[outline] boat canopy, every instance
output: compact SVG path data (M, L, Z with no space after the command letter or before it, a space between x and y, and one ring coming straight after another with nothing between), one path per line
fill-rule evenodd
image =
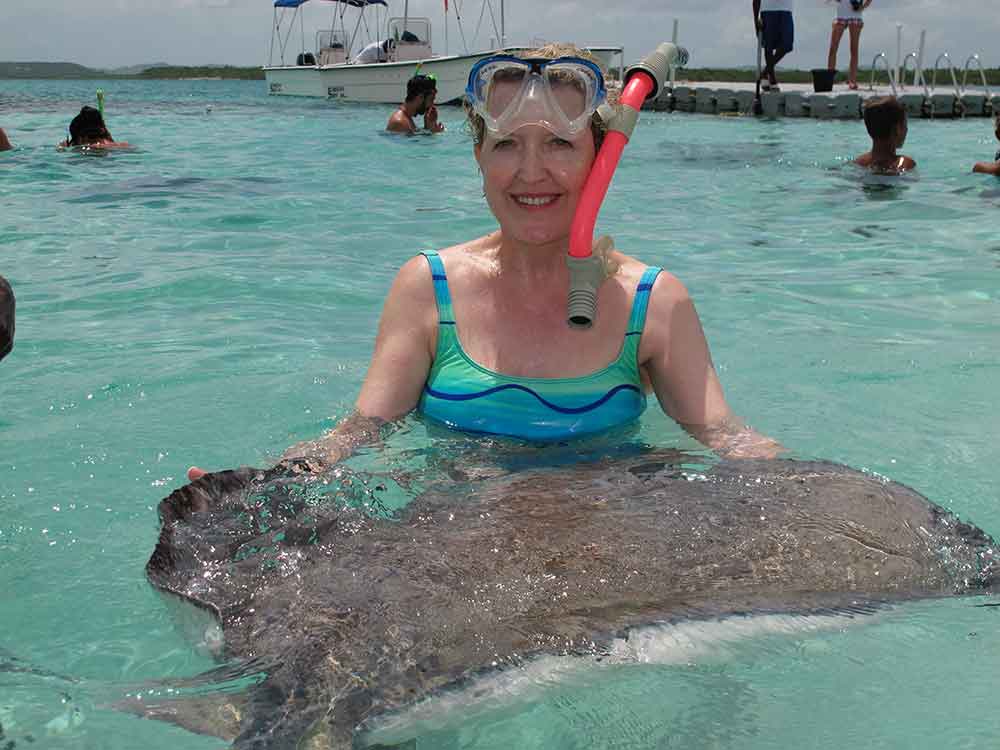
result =
M359 8L371 5L378 5L387 6L386 0L325 0L329 2L338 2L355 7ZM274 0L274 7L291 8L297 8L310 0Z

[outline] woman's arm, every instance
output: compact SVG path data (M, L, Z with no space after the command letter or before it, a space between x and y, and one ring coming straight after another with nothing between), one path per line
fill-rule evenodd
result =
M725 399L694 304L682 283L670 274L661 273L652 290L640 350L640 362L648 373L658 400L663 410L699 441L725 457L756 458L772 458L784 449L779 443L754 431L733 414Z
M355 406L354 412L317 440L299 443L284 451L283 458L312 458L328 464L348 458L359 446L374 444L382 438L384 425L406 414L416 407L431 366L436 338L437 312L430 270L425 258L418 256L407 262L398 273L384 305L372 359Z
M372 359L353 412L320 438L295 444L282 453L282 459L304 459L318 469L349 457L359 447L376 443L383 437L388 423L412 410L416 405L429 372L436 340L437 311L429 265L423 257L418 256L407 262L398 273L384 305ZM199 467L190 467L187 473L189 480L193 481L207 473Z

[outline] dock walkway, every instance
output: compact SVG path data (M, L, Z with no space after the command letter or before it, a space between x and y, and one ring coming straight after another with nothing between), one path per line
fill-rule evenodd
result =
M860 119L863 101L868 98L892 95L890 86L877 86L871 91L866 84L856 91L849 90L845 84L837 84L831 93L814 93L812 84L782 83L780 93L762 93L761 100L764 117L809 117L819 119ZM644 109L726 115L752 112L755 90L755 83L725 82L678 82L672 88L665 86L657 97L644 105ZM981 87L970 87L957 94L954 89L947 92L940 87L927 91L921 86L909 86L897 92L897 96L911 117L942 119L970 116L987 117L995 113L1000 114L1000 95Z

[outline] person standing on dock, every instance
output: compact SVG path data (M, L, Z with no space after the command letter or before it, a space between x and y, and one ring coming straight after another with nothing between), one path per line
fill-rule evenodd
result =
M776 73L776 66L794 47L794 25L792 12L794 0L753 0L754 19L759 41L763 48L766 65L761 74L762 91L779 91Z
M836 0L836 16L833 23L828 60L828 70L835 70L838 48L845 29L849 29L850 39L850 59L848 75L848 87L852 90L858 90L857 78L860 34L864 24L862 14L870 5L873 0Z

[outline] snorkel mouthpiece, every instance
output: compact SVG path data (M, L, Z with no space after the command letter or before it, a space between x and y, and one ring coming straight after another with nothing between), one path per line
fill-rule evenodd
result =
M600 109L609 128L585 185L571 225L569 254L567 260L570 273L570 287L568 303L568 322L571 327L587 329L591 326L596 315L597 289L607 276L605 258L593 254L593 235L597 216L624 148L638 120L639 112L644 101L657 95L671 67L686 65L689 58L687 50L670 43L663 43L652 53L626 71L624 89L620 99L621 107L613 115L610 107Z

